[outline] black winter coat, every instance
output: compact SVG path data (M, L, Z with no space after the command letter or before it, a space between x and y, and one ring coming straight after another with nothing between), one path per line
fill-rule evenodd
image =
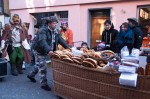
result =
M49 51L56 51L58 47L58 44L62 45L64 48L69 48L68 44L66 42L61 36L58 29L57 31L56 29L55 40L54 47L52 50L52 34L50 30L49 31L48 26L43 26L36 35L34 39L33 40L32 48L42 55L44 55L48 54Z
M133 47L139 49L140 49L141 45L142 47L143 34L143 33L140 27L138 26L132 28L134 35L134 42Z
M113 52L117 52L118 51L117 48L116 44L117 42L118 31L112 27L110 30L104 30L102 34L102 42L105 42L106 45L109 45L111 46L109 47L106 46L106 50L112 50Z

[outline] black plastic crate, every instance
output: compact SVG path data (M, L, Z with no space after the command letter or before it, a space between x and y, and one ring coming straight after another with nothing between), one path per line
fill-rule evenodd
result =
M2 58L0 58L0 78L6 76L7 74L7 60Z

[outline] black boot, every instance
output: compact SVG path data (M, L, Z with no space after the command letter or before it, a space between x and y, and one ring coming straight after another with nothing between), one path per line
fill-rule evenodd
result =
M42 86L41 87L41 88L47 91L51 91L51 89L48 85L44 85Z
M23 74L22 68L22 64L18 64L17 66L17 70L19 74Z
M29 78L31 82L35 83L36 81L36 79L32 77L29 76L31 75L27 75L27 78Z
M18 76L17 70L16 69L12 69L11 72L12 75L14 76Z

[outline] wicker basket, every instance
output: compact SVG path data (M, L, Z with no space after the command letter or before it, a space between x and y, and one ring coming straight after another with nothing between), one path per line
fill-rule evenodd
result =
M119 78L120 74L116 73L111 73L104 71L96 69L84 67L79 65L68 63L56 59L52 59L52 65L54 84L54 91L56 95L66 98L71 99L150 99L150 76L138 76L137 88L136 86L136 88L124 86L121 86L119 83Z

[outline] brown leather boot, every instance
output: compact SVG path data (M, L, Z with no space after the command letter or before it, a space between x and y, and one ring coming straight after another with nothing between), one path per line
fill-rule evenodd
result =
M16 65L12 64L11 65L11 74L14 76L18 76L17 70L16 69Z
M11 74L14 76L18 76L17 70L15 69L11 69Z

